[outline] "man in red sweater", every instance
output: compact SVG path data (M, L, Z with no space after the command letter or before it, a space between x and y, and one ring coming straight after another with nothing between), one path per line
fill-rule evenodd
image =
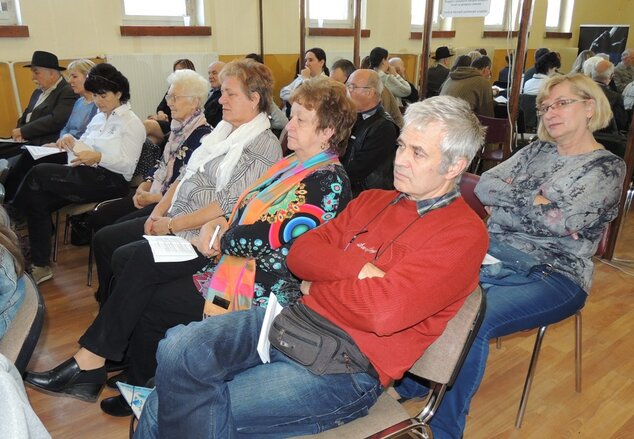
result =
M231 313L171 329L158 350L157 388L146 403L136 437L282 437L318 433L367 414L385 386L402 376L441 333L478 282L480 266L488 245L486 227L457 192L457 182L483 141L484 131L464 100L448 97L434 97L408 107L394 165L394 191L371 190L361 193L342 213L328 223L301 236L292 246L286 261L290 269L302 282L303 302L285 309L273 324L276 333L270 353L270 363L263 363L256 349L265 313L259 309ZM297 362L286 335L294 330L283 321L297 306L310 315L307 322L325 321L338 331L346 331L339 340L351 342L352 348L338 361L337 355L320 373L310 361Z

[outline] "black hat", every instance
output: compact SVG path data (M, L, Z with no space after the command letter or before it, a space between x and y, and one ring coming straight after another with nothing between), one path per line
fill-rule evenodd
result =
M441 46L436 49L435 53L436 54L432 56L433 59L438 60L450 57L454 55L452 54L447 46Z
M26 68L33 67L39 67L53 69L60 71L66 70L66 68L59 65L57 56L49 52L43 51L35 51L32 56L31 64L22 66Z

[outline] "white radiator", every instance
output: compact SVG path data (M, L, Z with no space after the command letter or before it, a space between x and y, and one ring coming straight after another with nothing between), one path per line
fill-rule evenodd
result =
M133 111L143 120L149 115L154 114L158 105L168 88L167 77L172 71L173 62L178 59L187 58L193 62L197 72L207 79L207 68L210 63L218 59L218 55L214 53L176 53L174 54L120 54L106 55L107 62L112 64L126 76L130 83L131 103Z

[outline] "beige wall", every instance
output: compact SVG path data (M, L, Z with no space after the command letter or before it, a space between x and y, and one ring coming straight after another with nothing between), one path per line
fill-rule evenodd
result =
M206 24L212 27L212 37L121 37L119 31L122 10L120 0L22 0L21 6L24 23L29 26L30 38L0 38L0 61L28 61L34 50L47 50L56 53L62 60L111 54L160 53L216 53L225 59L259 50L259 24L256 0L204 0ZM562 70L567 71L575 58L579 24L623 24L634 15L634 0L609 0L604 7L598 6L596 0L575 0L571 39L544 39L544 25L547 0L535 0L531 32L528 43L529 50L544 46L561 52L563 61ZM296 55L299 50L299 8L297 0L264 0L264 44L268 64L273 69L276 79L276 92L293 78ZM421 40L409 40L410 0L367 0L367 13L365 27L371 29L371 36L361 40L361 56L379 44L394 54L420 54ZM516 40L482 38L483 18L454 19L455 38L432 40L432 50L439 45L451 45L460 54L477 47L485 47L497 61L503 58L498 51L515 48ZM319 37L307 37L306 47L322 47L329 55L329 65L337 57L352 55L353 38ZM15 123L12 116L0 111L0 135L7 135L7 129ZM0 71L0 96L6 97L6 72ZM408 72L416 71L417 56L408 56L406 60ZM634 46L634 27L630 32L628 46Z

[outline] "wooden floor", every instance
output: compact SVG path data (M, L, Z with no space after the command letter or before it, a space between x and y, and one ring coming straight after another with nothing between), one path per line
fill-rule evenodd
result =
M574 318L549 327L546 335L522 430L514 430L514 419L534 339L534 331L518 334L504 338L501 350L492 347L484 380L473 402L464 437L468 439L523 438L634 438L634 278L598 261L596 267L593 288L583 313L583 393L576 393L574 389ZM48 309L42 336L28 368L39 371L53 367L73 354L77 348L76 341L96 315L97 306L93 298L93 289L85 285L87 249L63 246L60 251L54 279L40 286ZM34 409L54 438L125 438L128 434L129 419L113 418L102 413L98 404L85 403L71 398L50 396L28 388L28 394ZM634 260L634 214L631 213L622 232L617 249L617 257ZM102 397L114 394L110 389Z

